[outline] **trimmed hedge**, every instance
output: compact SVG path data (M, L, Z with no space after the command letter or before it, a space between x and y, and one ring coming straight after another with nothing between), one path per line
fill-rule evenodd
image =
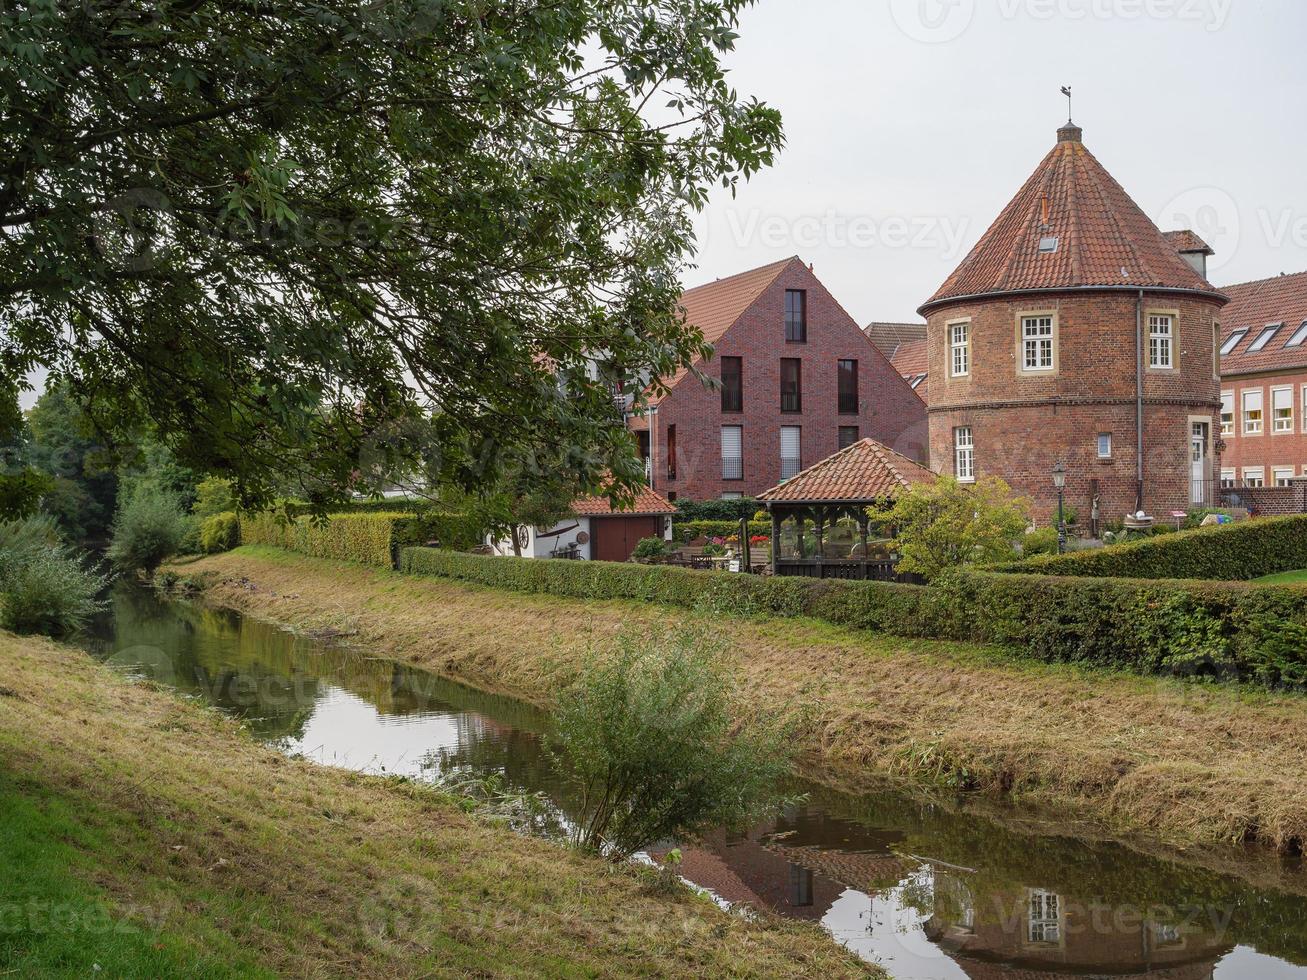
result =
M400 513L349 513L328 515L326 523L316 523L306 517L290 521L279 515L267 512L240 516L240 539L245 544L260 544L280 547L316 557L336 559L387 567L392 565L391 544L395 527L400 522L412 519L413 515Z
M676 523L688 521L736 521L743 519L751 519L761 507L754 497L745 497L730 499L712 499L701 501L679 500L675 503L678 513L673 519Z
M673 524L673 534L676 541L683 543L699 537L727 537L739 534L739 521L697 520ZM749 535L765 535L770 537L771 526L769 521L750 521L748 525Z
M969 571L947 576L929 587L885 583L726 574L648 565L464 555L426 548L403 548L400 569L411 574L433 575L505 589L586 599L634 599L734 615L808 616L835 624L913 638L972 641L1007 647L1048 662L1066 662L1152 674L1201 675L1299 687L1307 685L1307 590L1211 582L1072 578Z
M1307 514L1287 517L1264 518L1161 535L1129 543L1050 556L1038 556L1025 561L992 567L996 571L1062 576L1109 577L1145 579L1201 579L1227 581L1247 580L1279 572L1307 568Z

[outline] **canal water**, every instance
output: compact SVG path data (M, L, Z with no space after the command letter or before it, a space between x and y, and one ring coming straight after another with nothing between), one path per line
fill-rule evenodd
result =
M1307 883L1296 868L1284 868L1281 888L1254 889L1238 878L1144 857L1121 847L1066 837L1026 835L951 809L889 794L854 798L812 786L806 803L747 833L717 833L683 850L682 875L725 899L773 909L784 916L820 923L839 941L902 979L1112 977L1179 980L1307 977ZM507 698L488 695L373 654L289 633L231 612L165 600L150 591L122 588L87 643L93 654L129 674L167 684L240 718L259 739L324 764L424 778L458 768L496 775L512 790L542 792L566 815L570 797L541 748L549 720L539 711Z

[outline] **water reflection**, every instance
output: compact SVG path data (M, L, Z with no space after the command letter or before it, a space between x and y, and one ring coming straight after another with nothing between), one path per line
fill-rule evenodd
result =
M858 954L885 963L898 978L1022 978L1105 976L1173 980L1307 977L1307 883L1286 868L1282 890L1254 889L1237 879L1074 838L1032 837L962 813L885 793L857 799L806 785L810 802L746 833L717 832L683 851L682 874L731 902L746 903L821 924ZM511 789L546 793L564 817L573 810L570 793L553 772L541 742L549 720L539 712L510 699L483 694L392 661L290 633L229 613L163 601L147 591L121 590L90 646L93 652L124 670L183 690L241 718L258 737L325 763L418 777L455 768L495 774Z

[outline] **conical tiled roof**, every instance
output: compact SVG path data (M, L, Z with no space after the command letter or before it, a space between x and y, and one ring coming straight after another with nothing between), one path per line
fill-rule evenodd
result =
M1058 142L951 276L921 309L921 313L943 301L983 294L1090 287L1141 288L1188 290L1221 295L1182 258L1174 246L1082 143L1080 128L1070 124L1058 130Z

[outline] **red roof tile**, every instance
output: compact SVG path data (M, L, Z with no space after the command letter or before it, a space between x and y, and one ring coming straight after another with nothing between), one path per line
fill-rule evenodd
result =
M1300 327L1307 323L1307 272L1223 287L1231 301L1221 313L1222 344L1236 331L1247 331L1232 351L1221 357L1221 376L1229 376L1307 367L1307 337L1303 337L1298 344L1287 346L1297 335ZM1267 325L1281 323L1280 329L1260 351L1249 353L1249 348Z
M872 343L887 356L892 358L898 345L925 339L927 327L926 323L882 322L873 321L864 328L864 333Z
M911 384L917 377L922 379L912 388L923 401L928 403L927 343L925 339L900 343L891 357L891 362L898 373Z
M1080 128L1068 125L1058 131L1058 142L955 271L919 312L946 300L973 295L1014 291L1102 287L1183 289L1221 295L1192 268L1113 177L1082 144ZM1041 241L1056 239L1055 249L1041 252Z
M790 264L802 261L796 256L686 290L680 299L687 323L699 329L708 343L717 344L727 331ZM683 368L664 380L669 389L674 386L689 372ZM662 397L650 394L649 405L658 404Z
M1188 229L1163 232L1163 236L1178 252L1183 253L1199 252L1208 255L1215 254L1214 250L1194 232Z
M579 516L597 516L618 515L639 516L672 514L676 513L676 508L657 492L647 487L640 490L630 507L617 510L612 507L607 497L587 496L573 500L570 507L572 514Z
M870 438L865 438L802 471L790 480L758 495L759 500L778 502L868 502L889 498L916 484L933 483L936 478L933 472Z

